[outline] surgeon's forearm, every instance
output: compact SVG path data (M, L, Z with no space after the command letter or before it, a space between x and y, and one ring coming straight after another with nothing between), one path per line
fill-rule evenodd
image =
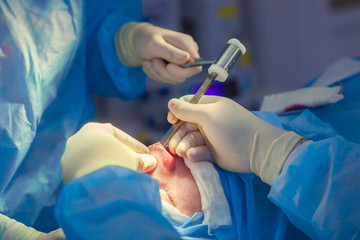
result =
M347 140L339 136L331 136L330 138L314 141L307 141L294 150L288 160L288 165L284 167L282 172L275 180L267 197L284 212L292 223L313 239L356 239L359 234L360 225L359 214L359 209L356 207L358 202L360 190L359 178L360 164L358 157L360 154L360 145Z

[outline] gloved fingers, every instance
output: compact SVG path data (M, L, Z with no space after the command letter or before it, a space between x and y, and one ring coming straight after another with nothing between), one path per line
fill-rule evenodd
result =
M169 34L164 36L165 41L166 41L176 47L183 50L188 52L192 58L198 58L200 57L198 52L199 50L199 48L197 44L190 35L185 34L176 32L173 33L175 34Z
M179 48L169 43L164 39L163 39L161 35L161 38L154 38L154 40L151 45L150 43L149 45L152 58L161 58L169 62L176 64L183 64L189 61L190 59L190 53Z
M142 65L142 67L144 71L147 75L150 78L156 81L164 83L170 83L170 82L159 74L154 67L153 61L154 59L152 60L145 60Z
M79 131L79 133L88 131L88 129L92 129L98 132L100 131L101 132L107 134L112 134L113 130L113 126L109 123L101 124L103 123L88 122L90 123L86 123Z
M210 150L206 145L202 145L202 146L193 147L189 149L186 153L186 156L189 160L194 161L213 161L213 158Z
M185 68L175 64L170 63L166 65L166 69L170 76L175 77L177 80L178 78L180 83L181 82L185 81L185 79L189 78L201 72L202 71L202 67L201 66L188 68Z
M54 230L47 234L43 234L39 235L39 237L35 240L65 240L66 238L64 233L62 229L61 228Z
M176 123L179 119L173 114L169 111L167 117L167 121L171 124L172 124Z
M138 159L139 163L137 170L141 172L149 172L155 169L155 168L157 164L157 160L152 155L148 154L137 154Z
M151 60L145 60L142 65L144 72L152 79L159 82L170 84L178 84L184 82L188 78L202 71L202 67L186 68L181 67L177 65L170 63L165 63L165 61L159 58L155 58Z
M81 131L84 131L89 128L113 136L123 143L127 146L134 151L138 153L150 153L150 150L143 144L142 143L126 133L109 123L102 124L100 123L87 123Z
M207 104L214 103L218 102L222 100L224 100L227 98L217 96L209 95L205 95L199 100L198 104ZM186 102L190 102L194 95L192 94L188 94L190 95L185 95L178 99L181 100L182 100Z
M173 113L169 111L167 117L168 122L172 124L176 123L176 122L180 120L173 114ZM187 129L189 129L189 131L194 131L196 127L197 130L197 125L193 123L187 122L184 123L187 125L194 125L194 130L190 130L190 128L187 127Z
M177 131L172 138L169 143L169 151L174 154L176 154L176 149L178 145L186 135L189 132L198 131L197 125L192 123L184 122Z
M168 146L169 150L172 154L176 154L176 148L186 134L187 132L186 128L183 124L173 136L169 142Z
M187 94L189 95L185 95L179 98L179 100L185 101L186 102L190 102L191 100L194 96L194 94ZM205 97L207 96L202 96Z
M148 77L152 79L156 79L158 77L154 74L156 74L155 70L154 70L152 65L151 60L144 60L142 64L143 71L145 72Z
M186 95L178 99L172 99L168 102L168 106L169 110L167 117L168 122L172 124L179 120L201 124L215 118L214 117L213 111L222 112L219 110L224 109L223 104L225 102L233 101L226 98L217 96L206 95L201 98L197 104L192 104L190 103L194 95Z
M176 123L179 119L170 111L169 110L167 117L167 121L171 124L172 124ZM191 98L195 95L187 95L182 97L178 100L187 101L185 102L190 102Z
M187 122L197 123L201 122L204 117L206 117L206 110L204 110L204 106L200 104L191 104L187 102L177 99L171 99L168 104L168 107L172 114L177 118Z
M181 83L185 81L185 78L183 78L179 77L174 74L173 74L168 70L168 66L174 64L167 64L161 59L156 58L152 60L153 66L157 74L161 76L165 81L171 84L176 84Z
M79 132L74 135L67 141L65 151L61 161L62 170L64 182L67 182L103 167L110 165L120 166L135 170L139 168L145 170L153 168L155 159L153 162L144 160L144 157L140 157L140 153L150 153L148 148L138 141L110 124L90 123L84 126Z
M199 131L198 126L196 124L188 122L184 122L183 124L185 127L187 132Z
M186 153L190 148L200 146L205 144L205 141L202 135L199 131L194 131L192 132L188 132L181 140L177 146L175 151L178 156L182 157L186 156Z
M148 154L150 153L150 150L142 143L136 139L119 129L111 125L113 127L114 135L114 136L128 147L137 153L141 153Z

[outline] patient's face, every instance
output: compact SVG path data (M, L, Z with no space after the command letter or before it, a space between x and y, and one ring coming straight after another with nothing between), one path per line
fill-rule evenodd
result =
M151 154L157 159L158 163L154 171L147 173L158 181L160 186L160 195L161 199L169 203L178 209L182 213L191 217L196 212L201 212L201 200L199 191L196 183L190 171L185 164L183 159L180 157L172 155L165 150L161 143L156 143L149 147Z

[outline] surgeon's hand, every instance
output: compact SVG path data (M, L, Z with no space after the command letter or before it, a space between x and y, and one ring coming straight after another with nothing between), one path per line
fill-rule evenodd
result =
M35 239L38 240L65 240L66 238L64 233L62 229L60 228L58 229L53 231L49 233L42 233Z
M81 128L80 131L68 139L63 157L61 161L63 178L65 183L79 177L103 167L111 165L125 167L134 170L145 172L151 171L155 168L157 163L155 158L151 156L148 148L140 142L110 124L88 123Z
M196 160L209 160L209 151L211 152L217 165L226 170L235 172L246 173L253 172L260 176L264 182L271 183L280 172L284 162L292 149L302 137L292 132L288 132L280 128L274 126L262 120L235 102L226 98L214 96L203 96L198 104L192 104L188 103L193 96L185 96L183 100L173 99L168 103L169 108L168 121L173 124L179 119L190 123L184 125L175 135L169 144L170 151L182 154L186 154L189 159Z
M170 30L158 27L148 23L141 23L131 22L124 25L119 31L117 35L116 43L118 55L122 63L128 66L137 66L142 65L143 69L148 76L154 80L165 83L176 84L184 82L186 78L190 77L201 72L202 67L184 68L179 65L192 61L195 58L199 58L198 47L196 43L190 35L185 34Z
M0 214L0 235L2 240L16 240L20 239L33 240L65 240L65 236L61 228L60 228L49 233L45 233L38 231L32 227L28 227L22 223L15 220L6 216L7 215Z

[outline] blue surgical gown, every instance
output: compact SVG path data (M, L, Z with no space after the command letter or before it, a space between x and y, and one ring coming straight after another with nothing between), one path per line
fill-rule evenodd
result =
M147 175L119 167L112 166L100 169L65 185L55 210L57 220L65 232L67 239L162 239L172 238L195 239L336 239L360 239L360 174L360 72L344 80L344 99L334 104L321 108L302 111L302 113L279 117L269 112L256 112L258 116L275 125L293 131L313 141L306 146L283 170L270 187L253 174L239 174L217 169L229 204L233 223L231 227L221 227L213 231L211 237L207 233L207 226L202 225L203 213L197 213L189 220L181 225L165 215L162 216L156 181Z
M127 68L120 63L117 57L114 42L115 33L125 22L142 20L141 0L116 0L106 1L94 0L90 1L72 0L63 1L57 0L30 0L26 1L14 0L0 1L0 158L1 162L0 177L0 212L27 225L33 225L39 215L43 216L37 222L39 229L50 224L49 220L53 211L46 212L47 206L53 205L62 182L60 166L60 162L67 138L75 133L85 123L94 119L95 109L92 93L112 97L118 97L125 100L135 98L145 89L145 75L140 68Z

